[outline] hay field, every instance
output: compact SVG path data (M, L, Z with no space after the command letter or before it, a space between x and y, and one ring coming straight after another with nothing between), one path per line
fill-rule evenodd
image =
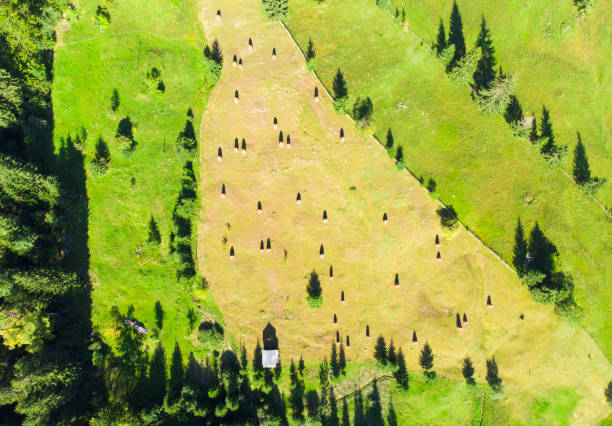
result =
M349 360L371 360L375 337L382 334L404 348L410 368L415 369L421 344L427 340L435 350L437 374L459 379L459 360L469 354L476 362L478 381L484 380L484 359L495 354L504 383L507 403L516 420L525 422L534 399L554 390L573 393L572 422L591 423L609 413L601 392L612 369L598 348L583 330L560 321L549 308L536 304L512 272L464 230L444 234L435 211L439 207L407 172L397 170L382 148L355 128L351 120L334 112L332 104L319 85L320 103L313 98L316 82L283 27L264 18L258 0L241 0L234 2L206 3L202 13L207 38L218 38L226 58L221 79L211 95L201 124L201 181L202 205L198 247L198 263L234 337L245 342L250 352L268 320L276 327L282 357L285 362L302 354L310 362L326 356L337 331L350 337ZM314 269L322 276L323 305L312 309L306 299L306 275ZM455 312L467 313L469 322L460 332L455 326ZM246 153L234 152L234 138L247 141ZM291 136L291 148L278 146L278 135ZM259 242L271 239L271 251L260 253ZM234 53L243 60L243 68L231 66ZM419 337L418 346L410 342L414 329ZM393 287L394 274L399 273L400 288ZM493 308L484 306L488 294L492 296ZM365 326L369 324L372 338L365 338ZM440 248L434 245L435 234L440 235ZM324 209L328 214L328 224L321 221ZM344 143L338 138L341 127L345 133ZM278 117L278 130L273 129L273 117ZM325 257L319 257L320 244L324 245ZM253 40L254 50L249 52L248 37ZM234 101L235 90L239 90L239 104ZM302 197L301 205L295 202L298 191ZM221 10L222 20L215 19L217 9ZM328 277L330 265L334 270L333 280ZM218 148L222 148L223 158L218 162ZM386 225L382 220L384 212L390 217ZM262 214L257 213L258 201L262 202ZM338 316L337 328L332 321L334 313ZM277 60L272 59L272 48L276 48ZM223 183L228 194L220 196ZM232 260L229 255L232 246L236 253ZM443 260L435 260L438 249ZM344 290L345 302L339 300Z

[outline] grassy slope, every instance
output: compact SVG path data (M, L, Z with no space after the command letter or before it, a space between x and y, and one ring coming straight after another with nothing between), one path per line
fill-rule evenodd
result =
M411 371L409 375L409 390L404 390L397 386L395 380L384 378L377 381L381 396L384 418L387 418L389 402L392 402L399 424L423 425L428 424L447 424L451 418L453 424L477 424L480 419L483 385L468 386L462 381L449 380L441 377L431 380L426 380L421 372ZM372 385L364 386L383 374L392 374L394 367L371 363L354 362L347 366L346 373L337 378L331 377L330 383L337 398L346 397L352 422L354 407L353 403L355 389L362 388L362 397L366 400ZM485 413L482 424L497 424L508 423L509 417L502 399L493 397L489 391L485 404ZM319 388L318 363L307 363L304 378L306 389L315 389ZM279 387L288 393L290 389L289 366L287 361L284 365ZM342 412L342 401L338 401L340 415Z
M571 0L556 2L552 8L550 2L543 0L535 0L527 2L502 2L477 0L459 2L468 44L472 46L479 31L481 15L484 15L491 31L498 60L506 71L516 73L519 78L517 94L526 112L534 111L540 114L542 104L546 105L551 112L554 127L559 142L573 148L576 142L576 131L580 132L587 149L593 174L612 179L612 100L612 78L609 71L612 67L612 32L609 27L612 20L612 4L608 1L596 1L591 14L585 17L576 17L576 8ZM436 34L439 17L443 17L447 28L452 0L420 0L416 1L397 1L398 5L405 8L409 26L426 40L433 40ZM612 205L612 185L608 184L597 196L607 205ZM572 156L568 155L564 167L571 173Z
M391 124L396 140L403 144L408 166L415 174L436 179L441 200L455 207L464 222L509 262L511 258L514 228L518 216L530 227L537 219L560 251L562 268L574 276L578 301L586 310L585 326L608 357L612 357L612 318L609 314L612 288L606 284L612 279L612 227L606 215L559 172L546 166L535 148L512 136L506 124L498 117L488 117L477 111L465 88L454 87L430 53L419 44L414 37L394 25L390 16L370 2L360 1L349 3L343 0L319 4L308 0L294 0L288 25L303 48L312 36L317 54L317 71L329 88L334 71L339 67L345 71L353 95L370 95L374 105L374 128L381 136Z
M370 360L375 339L363 336L366 323L370 325L372 337L383 334L402 346L412 369L417 368L419 346L409 344L413 329L435 347L437 372L446 377L458 378L460 359L468 353L475 359L479 380L483 380L485 358L495 354L501 367L507 398L504 403L517 421L531 420L530 407L543 394L563 387L575 389L581 398L574 411L582 421L599 418L608 412L601 395L604 375L612 374L611 366L583 330L560 321L550 309L534 302L514 274L463 230L443 236L435 210L438 206L405 171L397 171L378 144L362 136L347 118L335 113L329 99L322 94L319 104L311 97L316 83L282 27L265 19L256 0L218 3L205 2L204 16L207 36L218 38L229 62L234 53L245 60L243 69L226 66L203 117L201 158L203 204L199 246L200 262L231 331L251 349L268 320L276 326L284 362L303 354L306 360L318 360L327 354L336 330L331 319L336 312L342 337L350 336L349 360ZM310 309L305 299L305 275L314 268L322 274L323 304L319 309ZM279 129L292 136L292 149L279 148L271 119L279 118ZM461 333L455 327L454 312L467 312L470 323ZM248 153L233 153L233 137L246 138ZM434 234L441 234L442 262L435 261ZM272 253L259 253L259 240L270 237L272 242ZM492 295L496 308L484 308L487 293ZM345 144L337 141L340 126L347 132ZM401 288L393 288L394 272L400 274ZM320 222L323 209L329 212L329 224ZM213 18L218 7L223 12L222 24ZM389 213L390 224L381 224L382 212ZM333 281L326 277L330 263L335 270ZM325 258L318 257L319 244L325 243ZM251 54L246 47L250 36L256 48ZM223 162L217 161L217 147L223 147ZM256 214L257 200L262 200L263 214ZM294 204L297 191L302 192L302 204ZM220 190L224 182L228 196L222 200ZM234 104L234 91L239 89L240 103ZM345 290L346 302L340 304L339 293ZM235 259L229 259L230 246L236 249ZM273 46L278 52L277 60L270 58ZM577 376L576 365L586 372Z
M185 122L187 109L192 107L198 121L208 93L202 49L205 42L197 15L197 6L195 1L124 1L111 3L111 26L101 29L93 23L97 1L83 0L68 16L69 28L63 35L55 54L55 73L53 93L56 141L84 125L89 134L86 146L88 169L98 135L102 135L111 148L111 168L105 176L95 176L88 170L87 189L89 200L89 248L91 255L91 274L93 281L93 323L108 337L109 308L116 303L123 313L131 303L135 306L135 315L151 330L154 325L154 302L160 300L166 316L160 337L167 349L177 340L185 350L195 350L188 330L187 309L198 309L186 290L176 283L173 266L166 254L171 215L180 186L182 162L175 153L174 142ZM131 156L124 156L112 142L119 120L126 116L136 123L135 131L136 149ZM147 223L152 213L158 221L162 235L161 253L138 256L134 252L147 239ZM166 89L161 97L145 89L143 75L154 66L161 70ZM214 315L219 313L209 294L202 292L198 296L204 310ZM113 113L110 107L110 97L114 87L119 91L121 103L117 112ZM133 187L130 182L132 176L137 181Z

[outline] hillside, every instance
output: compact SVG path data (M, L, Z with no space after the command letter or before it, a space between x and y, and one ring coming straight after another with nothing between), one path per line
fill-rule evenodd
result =
M444 72L444 68L413 34L402 29L389 12L369 2L329 2L317 3L304 0L296 0L292 4L288 26L304 51L311 37L316 51L316 70L328 88L337 69L342 68L353 97L370 96L374 107L373 122L369 127L382 141L390 126L397 142L403 145L406 166L425 181L436 180L435 194L445 203L453 205L462 221L488 245L510 263L512 259L514 229L518 218L530 229L537 221L558 250L560 269L573 277L576 301L584 310L583 324L609 359L612 355L612 318L609 314L612 290L604 284L612 280L612 227L609 217L559 170L548 166L542 159L536 147L514 136L501 117L487 116L478 110L466 88L454 85ZM378 31L370 31L374 24Z
M208 40L218 39L226 63L220 81L213 91L202 120L201 139L202 208L198 250L200 269L205 272L212 292L234 337L252 348L268 320L276 326L283 362L303 356L308 361L316 361L327 355L337 331L343 344L349 336L351 346L346 348L349 361L371 360L376 335L384 335L405 351L410 368L418 369L418 353L426 340L436 349L436 371L445 377L460 378L459 361L468 353L480 367L492 354L504 368L505 404L519 423L533 420L531 407L543 398L560 412L591 422L608 414L601 397L600 371L610 371L609 363L583 330L558 319L551 308L536 304L513 272L466 230L443 231L436 210L440 207L408 172L397 168L379 144L359 131L351 120L335 112L331 100L306 68L305 61L281 25L267 19L254 0L217 4L207 2L202 15ZM322 304L317 307L308 303L306 291L307 277L312 270L318 271L323 289ZM340 39L351 36L340 31L343 15L334 8L340 23L326 22ZM467 313L468 324L460 330L456 329L455 312ZM587 381L574 375L577 362L591 372ZM320 43L316 54L324 58L325 44ZM417 346L412 343L413 330L420 337ZM234 54L243 67L231 65ZM400 287L394 286L394 274L398 274ZM485 306L489 294L495 306ZM440 236L440 246L435 246L435 235ZM319 87L319 101L312 96ZM479 381L485 368L478 367ZM278 145L281 130L284 144ZM373 78L365 71L362 78ZM365 335L367 325L372 337Z

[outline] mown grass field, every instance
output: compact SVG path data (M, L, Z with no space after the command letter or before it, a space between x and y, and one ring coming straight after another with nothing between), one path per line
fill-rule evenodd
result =
M288 26L304 50L311 36L316 50L316 70L329 88L336 69L342 68L348 81L349 92L355 96L370 96L374 106L374 122L369 130L383 137L388 127L392 128L396 141L403 145L408 169L426 180L432 176L437 182L437 192L443 202L454 206L463 222L507 261L511 262L514 230L518 216L529 230L537 220L560 252L560 269L574 276L576 301L585 311L583 324L610 360L612 356L612 318L609 314L612 298L612 288L608 284L612 279L612 225L608 216L557 169L548 167L535 147L515 137L501 117L492 117L479 112L465 87L455 87L445 74L442 66L412 34L403 31L388 12L367 1L347 2L343 0L319 3L306 0L292 1Z
M550 308L535 303L513 273L463 229L449 234L440 229L436 203L406 171L397 169L382 148L355 128L350 119L335 113L331 101L320 89L320 103L312 97L317 82L306 69L304 60L280 25L265 19L256 0L242 0L235 2L205 3L203 16L207 38L220 40L226 64L219 82L212 93L202 121L201 158L202 205L198 249L200 269L206 273L213 294L233 335L251 350L268 320L277 328L283 362L303 356L311 362L327 356L337 329L342 337L350 336L349 361L371 361L375 338L382 333L404 349L409 366L415 371L421 343L428 340L435 350L437 374L453 379L460 378L459 361L468 354L476 361L478 381L483 382L485 358L495 355L504 381L506 399L502 401L515 422L530 422L546 410L532 407L545 395L572 393L564 412L586 424L609 413L601 390L612 369L604 356L584 330L561 321ZM341 44L351 37L367 46L371 41L355 22L344 28L344 13L334 8L351 10L345 2L321 5L330 9L328 29ZM323 306L311 309L306 299L306 275L314 269L320 273L323 289ZM362 78L386 85L385 80L372 74L365 51ZM455 312L466 313L470 323L460 331L455 328ZM291 136L291 148L278 146L278 131ZM234 139L246 139L247 153L234 152ZM375 66L399 75L400 66L387 63ZM259 242L271 239L271 251L260 253ZM243 69L231 66L232 55L243 59ZM442 92L455 104L453 88L443 88ZM324 61L325 43L314 42ZM431 63L428 72L447 78ZM411 344L413 329L418 333L420 344ZM494 308L484 306L488 294L493 298ZM393 287L395 272L400 276L400 288ZM436 233L442 238L440 247L433 246ZM369 324L372 338L365 338L365 326ZM340 127L345 130L345 142L339 140ZM328 223L322 223L323 209L328 212ZM248 50L248 38L253 39L254 51ZM333 280L327 275L331 265L335 271ZM273 118L278 117L278 130L273 130ZM321 243L325 249L324 257L318 256ZM234 103L235 90L239 90L239 103ZM457 132L449 122L447 134ZM337 327L332 323L334 313L339 317ZM301 205L295 202L298 191L302 197ZM223 151L222 161L218 161L218 147ZM226 197L222 199L221 188L225 183ZM405 141L401 130L395 140ZM214 18L220 8L223 20ZM302 23L311 24L305 12ZM257 212L258 201L262 202L262 213ZM381 221L386 211L390 223ZM381 102L374 96L375 111ZM421 161L432 160L425 152ZM434 259L439 249L443 260ZM474 111L476 122L484 123ZM455 178L464 179L456 169ZM229 258L232 246L236 256Z
M168 351L177 340L185 352L203 353L189 325L186 312L198 309L186 286L177 285L174 265L167 253L172 211L180 189L180 177L185 159L176 154L175 139L184 126L188 108L193 108L197 123L205 106L210 84L206 79L207 67L202 51L205 44L196 1L118 1L105 3L91 0L82 0L67 14L55 53L53 96L56 144L71 133L73 140L80 126L87 128L88 136L85 144L89 217L90 274L92 278L93 324L104 336L112 341L110 307L116 304L124 315L130 304L135 306L135 316L152 332L155 323L154 304L159 300L166 315L159 337ZM113 142L119 121L126 117L135 123L134 132L136 147L132 153L124 154ZM94 146L99 136L103 136L111 151L110 169L106 174L98 176L93 173L90 162L95 152ZM159 249L145 249L142 255L135 254L148 238L147 225L152 214L160 226L162 241ZM215 303L206 291L198 290L193 293L205 316L220 316ZM146 88L145 75L153 67L159 68L165 87L164 94ZM111 15L110 25L100 26L95 18L98 4L107 4ZM110 107L113 88L119 92L120 104L115 113Z
M540 116L542 103L551 111L555 131L561 144L569 145L571 151L576 143L576 132L580 132L588 151L592 172L597 176L610 178L612 174L612 146L610 142L612 133L612 79L609 74L612 64L612 33L609 26L612 21L612 4L607 1L596 1L588 16L579 16L573 1L556 2L553 8L550 2L539 0L524 2L478 1L459 2L468 46L473 46L480 27L481 14L485 16L488 26L491 31L498 61L507 72L515 73L519 79L517 94L526 112L535 111ZM437 30L438 20L442 16L447 27L452 1L419 0L415 1L397 1L397 5L405 9L409 27L426 40L433 41ZM612 186L607 184L597 196L606 205L612 205ZM563 167L571 174L572 156L568 155Z

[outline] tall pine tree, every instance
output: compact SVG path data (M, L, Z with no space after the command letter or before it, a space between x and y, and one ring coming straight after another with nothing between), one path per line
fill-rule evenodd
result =
M584 145L582 144L580 133L577 133L577 138L578 140L574 151L573 168L573 177L577 184L581 185L587 183L591 180L591 176L589 164Z
M348 95L348 91L345 79L343 74L339 68L338 68L332 84L334 95L334 100L339 100L344 98Z
M525 268L525 262L527 255L528 250L527 243L525 239L524 232L521 222L519 217L515 231L513 254L513 265L518 273L520 275L524 274Z
M456 2L454 0L450 17L450 24L448 42L448 46L453 45L455 49L453 57L450 63L450 68L452 68L466 55L466 47L463 32L463 28L462 19Z
M170 369L170 377L168 385L168 395L167 393L168 404L171 405L179 399L182 390L184 379L184 369L181 351L177 342L175 345L172 357Z
M434 356L430 346L428 343L426 343L420 353L419 362L420 365L424 371L425 375L428 376L431 374L430 371L433 367Z
M496 76L495 68L496 62L494 55L495 51L492 42L490 32L487 27L485 18L482 16L480 32L476 42L476 48L481 48L481 56L473 76L475 88L479 91L482 89L489 89L491 84Z
M446 34L444 24L442 19L440 19L439 24L438 31L435 44L434 45L437 54L440 55L443 50L447 48Z
M544 139L544 142L540 149L541 154L546 156L550 156L555 154L557 150L553 131L549 112L545 107L543 107L542 114L542 119L540 125L540 138Z

